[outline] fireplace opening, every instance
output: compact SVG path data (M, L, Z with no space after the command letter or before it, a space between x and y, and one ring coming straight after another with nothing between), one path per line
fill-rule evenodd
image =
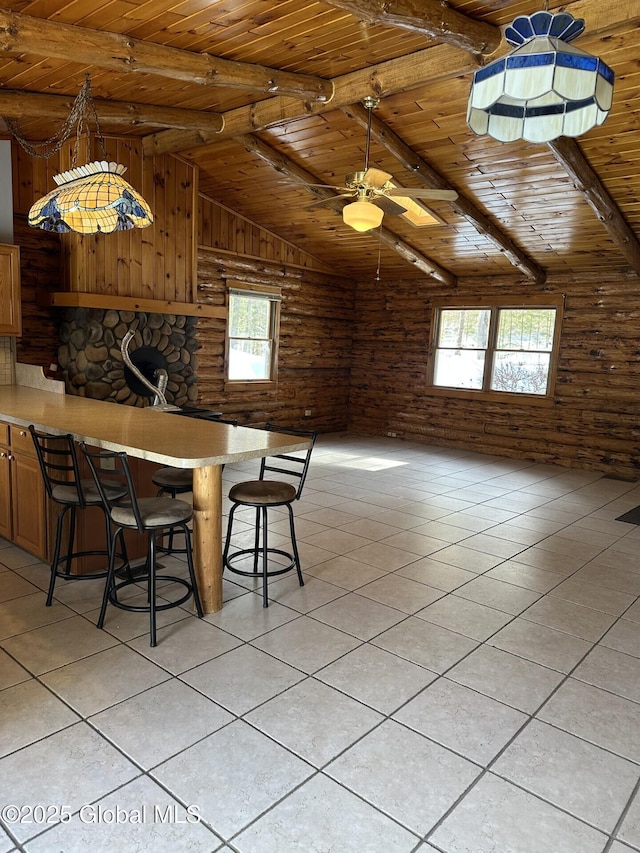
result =
M153 385L157 385L157 380L155 376L155 371L159 369L167 370L167 360L161 352L154 347L144 346L129 353L130 359L147 380L149 380ZM154 396L153 392L145 385L141 382L125 363L124 368L124 376L128 386L132 391L141 396L150 398Z
M191 316L127 311L123 309L104 309L77 307L68 307L65 311L60 327L60 345L58 351L58 359L66 387L66 393L133 406L145 407L153 404L154 394L125 363L122 353L123 341L130 331L135 332L127 351L131 362L151 384L157 387L157 378L153 374L158 370L166 371L163 390L167 403L179 407L194 406L198 397L197 373L198 361L196 353L198 346L196 335L197 317Z

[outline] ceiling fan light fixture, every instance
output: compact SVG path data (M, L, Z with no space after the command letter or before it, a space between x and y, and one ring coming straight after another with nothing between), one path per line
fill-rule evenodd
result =
M475 71L470 94L467 117L468 126L477 135L488 135L501 142L510 142L520 138L533 143L548 142L561 136L576 137L603 123L612 107L614 72L601 60L567 43L584 32L584 21L565 12L554 14L544 11L528 16L518 16L505 31L505 37L515 50Z
M384 214L383 210L371 202L366 200L359 200L346 205L343 209L343 222L355 230L361 232L366 232L379 226L382 222Z

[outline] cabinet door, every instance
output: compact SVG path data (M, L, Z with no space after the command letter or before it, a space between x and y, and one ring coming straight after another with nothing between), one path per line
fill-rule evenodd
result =
M13 452L11 464L11 484L13 511L13 542L44 560L47 560L47 520L45 510L45 490L39 465L37 459L31 456Z
M8 446L0 446L0 536L10 540L12 539L12 522L11 489L10 459Z
M19 247L0 243L0 335L22 335L20 275L20 258Z

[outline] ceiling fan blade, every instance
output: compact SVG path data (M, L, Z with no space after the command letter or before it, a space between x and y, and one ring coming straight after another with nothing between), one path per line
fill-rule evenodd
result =
M323 184L300 183L303 188L319 188L330 189L342 192L350 192L352 187Z
M353 193L337 195L330 198L317 200L307 205L305 209L308 210L323 206L330 206L341 202L347 199L353 199L356 195Z
M391 199L381 195L375 199L375 204L383 210L385 214L394 215L400 215L405 213L406 209Z
M392 178L391 174L376 168L368 168L364 175L364 183L373 188L381 188L388 180Z
M408 198L453 201L459 196L455 190L441 189L415 188L397 187L383 191L386 196L400 196Z

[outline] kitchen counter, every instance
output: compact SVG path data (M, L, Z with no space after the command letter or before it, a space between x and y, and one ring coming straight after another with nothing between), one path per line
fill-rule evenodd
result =
M0 386L0 419L21 426L33 424L38 428L53 433L71 433L75 439L102 448L126 452L130 455L164 465L194 469L194 516L193 527L194 561L204 612L213 612L222 608L222 492L221 469L222 464L273 454L307 449L309 442L296 436L196 419L175 417L165 412L119 405L15 385Z

